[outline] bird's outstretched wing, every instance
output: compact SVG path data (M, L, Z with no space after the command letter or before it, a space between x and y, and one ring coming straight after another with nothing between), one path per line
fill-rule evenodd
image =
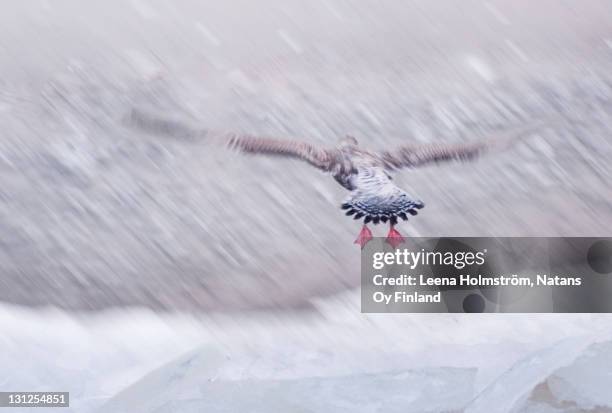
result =
M505 149L524 137L537 130L545 123L543 121L505 131L489 139L471 142L450 144L438 143L422 145L404 145L389 151L378 152L377 154L382 164L389 169L412 168L421 166L432 163L437 163L445 161L468 161L476 158L483 154L492 150L501 150Z
M157 135L161 135L186 141L190 141L202 138L206 138L210 132L208 129L204 129L191 125L185 120L178 120L163 116L161 116L138 109L132 109L129 113L123 120L126 125L149 134Z
M338 161L339 152L335 149L317 147L309 143L291 140L251 136L250 135L228 134L226 137L229 147L245 153L270 155L275 156L281 156L298 159L305 161L311 165L325 171L330 171Z
M152 134L163 135L185 141L203 141L213 144L221 144L244 153L281 156L303 160L313 166L325 171L330 171L339 165L340 155L338 150L333 148L323 148L304 142L293 140L262 137L212 130L191 125L187 122L155 115L134 108L126 119L129 126L134 127L144 132Z

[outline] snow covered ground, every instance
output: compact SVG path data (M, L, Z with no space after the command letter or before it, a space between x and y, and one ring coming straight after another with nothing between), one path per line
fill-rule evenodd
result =
M316 303L317 313L264 313L248 316L213 315L199 318L182 315L162 315L147 311L125 310L77 316L53 310L27 310L4 306L0 313L3 335L0 341L0 362L5 372L1 387L7 390L70 391L72 412L181 412L270 411L303 412L454 411L485 412L529 408L533 411L576 411L567 408L612 407L609 389L612 354L612 317L605 315L453 315L359 314L357 293L348 293Z

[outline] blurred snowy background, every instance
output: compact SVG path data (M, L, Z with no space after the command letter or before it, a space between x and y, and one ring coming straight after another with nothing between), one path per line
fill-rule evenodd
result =
M0 16L0 288L0 342L1 390L70 390L72 411L149 412L249 411L526 411L541 412L610 411L611 318L604 315L472 316L448 315L361 315L358 307L359 254L352 242L359 228L338 209L344 190L309 166L287 160L247 158L206 145L173 142L125 127L124 117L135 106L210 127L332 144L347 133L374 149L402 143L478 139L516 124L554 115L566 119L513 150L469 165L447 165L399 174L395 180L427 203L427 209L401 228L407 236L609 236L612 229L612 4L608 0L390 1L322 0L308 1L121 1L33 0L3 4Z

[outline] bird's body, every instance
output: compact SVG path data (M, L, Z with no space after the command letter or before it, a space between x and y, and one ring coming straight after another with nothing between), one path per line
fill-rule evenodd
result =
M372 222L376 225L380 222L386 223L388 221L394 224L400 219L407 220L409 215L417 215L417 210L425 207L422 201L413 199L408 193L394 184L385 170L378 167L362 167L350 178L354 185L349 196L342 205L342 209L347 210L346 215L353 216L355 220L363 218L365 224Z
M387 238L388 242L395 247L404 239L394 227L399 219L407 220L409 216L417 215L419 209L424 208L424 203L413 197L393 183L391 173L402 168L414 168L433 163L455 160L466 161L474 158L495 146L504 147L511 143L517 138L539 127L539 123L521 127L506 132L505 136L490 140L456 144L404 145L389 151L374 151L362 148L354 137L348 136L342 139L337 146L325 148L300 141L259 137L244 134L226 133L217 133L207 130L191 129L177 122L156 119L135 110L131 117L132 122L142 128L151 131L161 132L183 138L204 137L211 140L220 140L227 143L229 147L245 153L287 157L301 160L331 175L339 184L350 192L341 206L348 215L358 220L363 219L364 224L360 234L355 242L363 246L373 237L366 224L390 223L390 229Z
M349 143L344 143L340 146L339 150L345 166L335 171L333 176L338 183L351 192L342 205L342 209L347 210L346 215L353 216L355 220L363 218L365 224L372 222L376 224L390 222L395 224L399 218L407 220L409 215L416 215L418 209L424 208L423 202L414 199L407 192L395 185L392 181L392 177L381 158L374 153L359 148L354 140Z

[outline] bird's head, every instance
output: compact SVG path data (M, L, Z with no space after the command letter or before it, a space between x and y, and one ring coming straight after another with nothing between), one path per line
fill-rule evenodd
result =
M346 136L340 139L339 142L339 147L344 148L346 148L355 147L359 145L357 140L354 136L347 135Z

